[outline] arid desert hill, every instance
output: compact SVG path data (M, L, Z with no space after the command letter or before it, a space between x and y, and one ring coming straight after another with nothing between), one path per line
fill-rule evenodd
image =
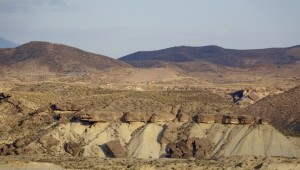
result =
M56 73L83 72L91 70L102 70L110 68L130 67L129 65L121 61L116 60L105 56L91 53L83 51L79 49L59 44L54 44L46 42L30 42L14 48L8 48L0 49L0 66L5 69L21 71L38 71L42 69L52 72Z
M300 135L300 86L296 87L283 93L275 95L271 95L266 97L251 105L245 108L243 112L247 114L259 116L269 119L276 128L280 129L293 134Z
M223 66L236 67L248 67L268 65L280 66L286 64L291 64L295 63L300 60L300 46L296 46L287 48L270 48L264 49L242 50L227 49L217 46L190 47L188 46L181 46L179 47L174 47L161 50L153 51L137 52L120 58L120 60L127 62L137 67L147 67L147 62L153 62L154 67L156 62L165 62L180 63L194 61L203 61Z
M297 145L264 121L251 116L228 115L227 113L233 113L234 107L228 100L210 92L202 90L194 91L153 92L119 91L106 90L99 88L90 88L79 86L45 83L47 84L20 86L0 95L1 130L0 143L0 155L6 155L32 156L40 154L65 157L71 156L78 157L92 157L105 158L109 157L124 158L137 158L150 159L165 158L184 159L188 158L205 159L240 156L260 156L264 157L277 156L293 158L300 156L300 151Z
M285 48L268 48L264 49L242 50L227 49L217 46L190 47L186 46L181 46L179 47L174 47L161 50L153 51L138 52L119 58L119 60L127 62L136 68L147 69L167 68L176 71L182 75L206 82L206 84L224 85L228 87L238 86L267 87L274 87L274 85L284 86L289 88L294 87L300 83L300 46L296 46Z
M278 86L292 85L293 81L286 82L291 78L276 74L275 79L267 79L267 72L262 71L261 79L266 80L264 85L257 78L249 80L248 71L222 72L230 66L220 66L215 63L191 61L184 67L197 68L198 63L222 70L218 72L208 69L200 77L184 72L177 66L167 63L167 68L136 68L124 62L99 55L88 53L68 46L39 42L34 42L12 49L0 49L0 169L18 168L22 166L39 169L43 168L54 169L64 168L71 169L133 169L167 167L171 169L205 169L228 166L232 169L257 169L285 167L297 169L300 155L299 138L292 136L287 137L277 129L289 128L275 122L276 128L269 124L264 108L269 107L268 103L262 106L263 110L258 110L246 108L243 113L239 113L243 104L251 104L264 101L263 97L269 94L275 94L283 92L285 88L264 88L267 83ZM255 88L241 90L237 89L250 84ZM290 92L293 100L297 101L298 93ZM283 122L290 121L290 117L286 116ZM296 125L300 122L295 115ZM297 69L297 62L287 66L295 65ZM195 71L204 71L203 67ZM289 72L294 72L287 67ZM296 111L299 107L293 107Z
M199 87L219 88L220 85L235 89L242 87L255 87L258 85L261 87L273 87L275 84L285 88L291 88L300 83L299 50L297 46L289 48L279 49L247 50L229 50L214 46L199 47L180 47L172 48L155 52L138 52L138 58L129 56L124 57L119 60L100 55L87 52L71 47L64 45L45 42L31 42L15 48L8 48L0 49L0 68L1 86L6 88L13 87L17 83L50 82L83 83L93 85L100 85L104 87L116 89L163 89L188 86ZM152 53L157 53L158 57L152 57ZM165 53L164 51L168 52L160 58L160 55Z

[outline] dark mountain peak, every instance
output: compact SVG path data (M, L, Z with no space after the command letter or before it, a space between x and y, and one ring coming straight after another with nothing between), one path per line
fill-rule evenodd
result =
M199 48L204 48L217 49L223 49L225 48L215 45L206 45L208 46L203 46ZM197 47L196 46L196 48L197 48Z
M290 49L293 48L300 48L300 45L298 45L290 47Z
M120 58L120 60L129 62L132 61L142 61L157 60L161 61L178 62L184 62L193 60L203 53L208 54L216 53L216 52L224 50L223 48L218 46L212 45L208 46L199 47L181 46L177 46L159 50L151 51L140 51Z
M206 46L197 47L191 46L177 46L164 49L158 50L156 51L182 51L197 50L201 50L199 49L206 50L204 49L209 50L221 50L225 49L219 46L213 45L208 45Z
M142 61L143 62L159 61L168 62L189 62L194 61L196 62L201 61L208 62L219 65L223 66L236 67L251 67L261 65L275 65L290 64L294 63L300 59L300 48L298 51L298 46L293 47L292 50L289 48L269 48L265 49L243 50L226 49L215 45L208 45L210 46L195 47L183 46L173 47L165 49L154 51L140 52L131 54L120 58L120 60L124 61L134 66L139 67L139 64L143 65Z

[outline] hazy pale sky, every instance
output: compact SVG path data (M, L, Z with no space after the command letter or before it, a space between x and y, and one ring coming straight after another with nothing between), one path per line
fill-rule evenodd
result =
M154 50L183 45L192 46L217 45L227 48L244 49L275 47L286 47L300 44L300 0L0 0L0 36L16 43L21 44L31 41L46 41L74 46L84 50L117 58L137 51Z

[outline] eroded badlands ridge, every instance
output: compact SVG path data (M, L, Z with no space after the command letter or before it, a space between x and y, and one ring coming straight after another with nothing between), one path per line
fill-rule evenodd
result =
M64 91L66 98L61 100L70 102L59 103L52 102L57 100L56 91L46 92L47 96L37 92L28 92L23 87L1 94L1 106L2 118L1 155L30 155L39 154L92 157L152 158L185 158L194 157L199 159L210 158L216 158L241 155L299 157L299 148L290 140L268 124L267 120L252 116L225 114L234 109L234 106L214 94L202 91L185 92L142 92L115 92L76 88L72 87L70 91ZM90 95L83 96L77 95L83 92ZM223 110L214 106L222 106ZM42 85L34 88L42 88ZM100 107L100 103L105 104Z

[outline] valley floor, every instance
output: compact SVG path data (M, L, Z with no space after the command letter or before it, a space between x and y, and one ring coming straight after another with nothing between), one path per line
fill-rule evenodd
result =
M0 169L23 170L31 169L35 170L40 169L162 169L166 170L177 169L224 169L228 170L233 169L279 169L277 170L286 169L293 169L295 170L300 168L300 158L269 157L267 158L263 157L249 156L241 156L226 158L220 158L216 160L207 160L185 159L169 159L165 158L159 159L128 159L85 157L58 157L46 155L36 155L32 156L0 156Z

